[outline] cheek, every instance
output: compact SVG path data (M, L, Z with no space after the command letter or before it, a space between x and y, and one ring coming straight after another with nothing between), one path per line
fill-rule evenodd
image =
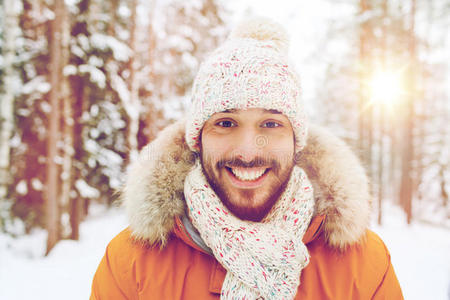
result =
M289 162L293 160L295 151L295 145L294 140L291 136L287 135L283 137L274 137L270 142L270 146L267 150L273 155L275 159Z
M226 143L224 143L223 139L211 137L212 136L202 136L201 143L201 151L203 160L209 162L207 163L213 164L219 160L220 159L222 159L227 150L226 147Z

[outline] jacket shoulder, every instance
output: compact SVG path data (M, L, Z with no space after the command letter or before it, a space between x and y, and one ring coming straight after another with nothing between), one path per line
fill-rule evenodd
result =
M389 253L385 244L379 235L374 232L371 230L367 230L366 233L365 239L363 243L363 246L370 250L374 250L374 254L378 255L382 257L388 258L389 254Z
M91 299L137 299L136 266L136 252L139 248L132 239L131 232L128 228L121 232L111 240L107 247L104 255L98 267L93 279L91 295Z
M348 249L348 255L352 257L352 261L356 263L359 267L355 268L356 274L360 273L360 272L366 275L370 275L368 279L366 276L358 276L359 279L368 280L370 285L377 286L382 282L385 275L391 264L390 254L382 239L374 232L370 230L367 230L365 235L361 241Z
M124 250L131 251L136 248L135 241L134 243L132 236L131 231L128 226L127 228L122 231L113 238L109 243L107 247L111 252L121 251L123 252Z
M389 266L390 264L390 254L385 244L381 238L374 232L370 230L367 230L365 238L362 242L361 246L363 255L366 260L372 263L374 271L378 271L376 273L384 274Z
M381 279L374 294L372 299L403 299L402 291L393 267L390 254L386 246L380 237L375 233L369 230L367 231L367 252L372 256L368 258L374 264L373 268L377 271L378 277L381 275Z
M142 245L135 241L132 236L131 230L128 228L126 228L112 239L107 246L105 256L107 255L109 259L112 266L122 270L126 268L130 268L135 262L137 253L142 250Z
M347 247L345 250L340 250L330 247L325 241L322 235L308 245L310 256L310 263L302 272L300 295L304 298L311 297L318 294L317 299L372 299L387 282L395 289L399 286L395 281L387 278L396 278L390 260L390 255L385 245L379 236L374 232L367 230L363 237L359 242Z

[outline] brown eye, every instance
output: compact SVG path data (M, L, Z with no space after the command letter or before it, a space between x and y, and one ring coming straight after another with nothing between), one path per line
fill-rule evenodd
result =
M272 128L281 127L281 124L278 123L273 121L266 121L268 122L264 122L262 125L263 128Z
M233 122L228 120L224 120L224 121L217 122L216 125L218 125L218 126L227 128L231 127L235 127L237 125Z

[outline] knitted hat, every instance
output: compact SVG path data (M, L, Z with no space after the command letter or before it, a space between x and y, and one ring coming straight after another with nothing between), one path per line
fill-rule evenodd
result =
M300 86L297 74L287 56L289 44L289 40L286 32L281 25L265 18L256 18L242 22L230 35L229 38L202 63L194 82L192 93L192 104L186 125L186 140L191 150L198 151L199 135L204 124L213 114L227 110L236 109L262 108L269 110L276 110L284 114L290 121L294 131L296 152L300 151L306 143L307 127L304 108L300 100Z

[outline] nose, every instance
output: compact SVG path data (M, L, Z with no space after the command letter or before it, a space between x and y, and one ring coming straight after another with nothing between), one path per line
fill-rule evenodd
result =
M246 127L248 128L242 128L236 138L234 150L234 157L239 158L245 162L249 162L255 159L260 153L263 147L262 148L258 140L262 138L255 129Z

